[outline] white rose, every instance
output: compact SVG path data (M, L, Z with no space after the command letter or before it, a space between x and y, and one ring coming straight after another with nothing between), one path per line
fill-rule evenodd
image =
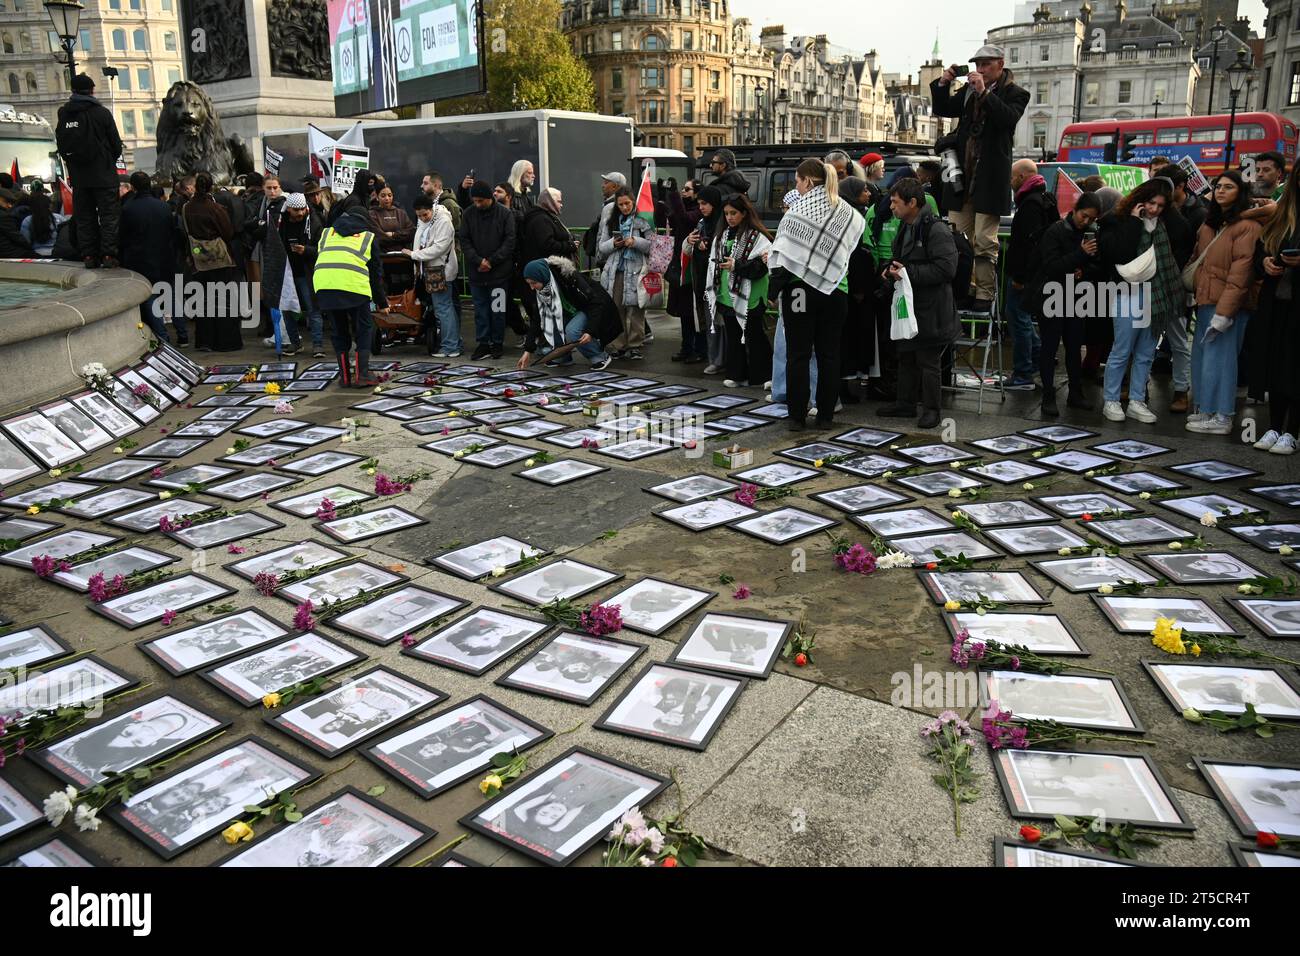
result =
M962 496L962 490L955 488L949 490L948 495L949 497L958 498Z
M1144 491L1140 493L1139 498L1142 500L1148 500L1152 497L1150 492Z
M1062 556L1066 556L1070 555L1071 551L1070 547L1063 547L1058 550L1058 554Z
M1113 585L1107 584L1102 584L1098 589L1099 593L1104 594L1109 594L1113 593L1114 589Z
M500 577L506 575L506 568L503 566L497 566L493 568L491 573L493 577Z
M61 824L67 813L72 811L74 802L77 796L77 790L69 785L65 790L55 791L46 798L43 805L44 813L51 826L57 827Z
M75 811L74 821L77 827L80 832L92 831L97 831L101 822L97 815L97 809L93 809L84 804L78 804Z
M1213 528L1217 526L1217 518L1214 514L1207 512L1199 519L1202 526Z
M171 492L165 490L160 492L158 496L160 500L166 500L171 498L172 496Z

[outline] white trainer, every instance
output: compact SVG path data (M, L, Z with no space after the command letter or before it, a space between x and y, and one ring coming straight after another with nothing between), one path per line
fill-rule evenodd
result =
M1206 419L1188 424L1187 430L1200 434L1226 435L1231 433L1233 429L1232 419L1226 416L1215 415Z
M1127 417L1145 423L1153 423L1157 421L1157 417L1144 402L1130 401L1127 407L1126 413Z
M1296 440L1290 433L1284 433L1269 450L1271 454L1286 455L1290 455L1296 453Z
M1125 420L1125 413L1123 408L1119 402L1115 401L1108 401L1103 404L1102 412L1105 418L1114 422L1121 422Z
M1281 436L1277 431L1269 429L1258 441L1254 443L1253 447L1258 450L1269 451L1275 446Z

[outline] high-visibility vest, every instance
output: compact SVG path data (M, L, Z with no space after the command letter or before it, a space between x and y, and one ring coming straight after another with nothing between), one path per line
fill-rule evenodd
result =
M367 231L351 236L340 235L332 227L324 230L318 248L318 253L313 276L313 287L315 291L336 290L355 293L369 297L371 293L370 275L368 261L375 234Z

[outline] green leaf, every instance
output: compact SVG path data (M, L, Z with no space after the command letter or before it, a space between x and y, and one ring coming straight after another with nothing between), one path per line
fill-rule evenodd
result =
M511 763L513 758L510 754L504 752L500 752L491 756L491 766L501 768L507 767Z
M367 791L367 795L374 797L382 796L386 791L386 786L382 785L377 785L372 787Z
M287 810L284 814L285 821L291 823L296 822L302 819L303 815L300 811L294 810Z
M245 813L261 813L262 809L260 806L254 805L247 805L243 808Z
M682 847L676 855L681 864L687 866L695 866L698 858L695 852L690 847Z

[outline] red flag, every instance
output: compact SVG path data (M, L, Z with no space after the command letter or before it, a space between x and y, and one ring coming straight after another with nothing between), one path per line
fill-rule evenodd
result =
M1062 218L1072 212L1082 191L1063 169L1058 172L1056 188L1056 197L1059 213Z
M61 204L62 212L66 215L71 215L72 211L72 190L61 177L57 181L60 192Z
M646 163L636 205L636 215L645 220L653 227L655 215L655 208L653 196L651 175L654 167L652 163Z
M17 159L15 158L12 163L10 174L12 179L16 185L21 185L21 178Z

